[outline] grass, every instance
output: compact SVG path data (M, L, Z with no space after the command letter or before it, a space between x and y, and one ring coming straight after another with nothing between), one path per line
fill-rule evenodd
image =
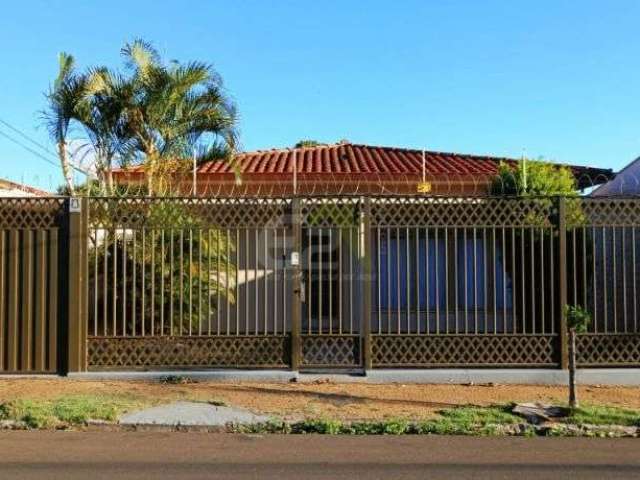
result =
M124 396L105 396L77 395L75 396L64 396L49 400L42 400L20 399L0 403L0 420L7 420L22 421L30 428L65 428L71 426L85 425L89 420L115 421L122 413L146 406L144 402L136 398Z
M567 418L567 423L579 425L591 424L592 425L609 425L632 426L640 427L640 411L627 409L618 407L589 405L585 405L574 410Z
M401 419L393 419L375 422L344 422L328 419L315 419L289 424L284 422L274 421L251 425L238 425L233 430L240 433L280 433L303 434L317 434L376 435L429 434L458 435L491 435L499 434L502 426L512 424L523 423L522 419L509 412L509 407L500 406L490 407L463 407L441 410L438 417L422 422L411 422Z

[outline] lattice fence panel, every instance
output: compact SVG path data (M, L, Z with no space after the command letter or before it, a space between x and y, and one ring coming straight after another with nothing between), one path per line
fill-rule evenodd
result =
M269 227L281 227L286 225L290 211L290 200L274 198L128 198L91 198L90 202L89 224L90 228L188 228L211 227L229 228L246 227L264 228Z
M301 336L302 354L302 365L309 367L321 367L325 366L334 367L357 367L361 366L360 345L360 336L347 336L307 335Z
M640 365L640 334L586 334L577 336L576 345L576 358L578 365L585 366L636 366Z
M288 337L282 336L208 336L202 337L89 337L88 342L88 363L91 368L192 367L285 367L289 364L290 350Z
M313 198L303 199L301 203L301 223L303 228L308 227L356 227L359 223L360 199L353 197L328 197L326 198Z
M4 198L0 199L0 229L46 229L58 227L62 216L64 212L65 198Z
M373 335L372 340L372 362L374 367L393 367L406 366L410 367L449 366L518 366L544 365L549 366L557 364L556 351L557 337L552 335L521 336L513 335L444 335L440 336L394 335Z
M578 219L578 227L583 225L590 226L610 227L629 226L640 226L640 198L625 198L607 199L585 198L578 198L574 199L567 199L567 208L580 211L581 215Z
M438 197L419 198L415 197L378 197L372 201L372 225L381 227L392 226L427 226L460 227L464 226L487 227L548 227L552 226L557 207L555 200L548 198L530 198L526 199L508 198Z

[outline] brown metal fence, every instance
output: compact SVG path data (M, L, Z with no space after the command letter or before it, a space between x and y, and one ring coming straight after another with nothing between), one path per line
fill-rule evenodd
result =
M59 302L60 293L59 274L64 267L60 265L61 260L60 241L64 231L64 199L16 199L0 199L0 373L39 373L56 372L60 368L58 352L58 335L61 327L59 310L62 306Z
M578 339L581 366L640 366L639 302L640 264L640 199L427 197L389 196L360 197L228 198L83 198L79 214L64 211L70 199L0 200L0 371L33 371L216 367L277 368L512 367L567 367L566 330L562 311L565 304L584 305L594 316L589 332Z

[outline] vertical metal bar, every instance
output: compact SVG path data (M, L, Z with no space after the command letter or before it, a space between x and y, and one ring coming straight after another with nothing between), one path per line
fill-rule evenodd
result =
M436 334L440 334L440 299L439 292L440 288L439 255L438 228L439 227L434 227L434 237L435 247L434 251L435 271L434 279L435 283L435 307L436 313L435 317L436 329Z
M20 232L16 228L9 231L9 241L8 270L7 293L8 298L7 309L7 370L11 372L15 372L19 370L19 363L18 358L19 346L18 342L19 336L19 294L20 290L19 281L19 269L20 257L18 253L21 247L20 242Z
M197 272L198 294L198 335L202 335L202 287L203 277L202 272L203 268L202 253L203 248L202 235L202 228L198 228L198 265L196 270Z
M554 273L556 264L555 262L554 247L554 233L553 229L549 229L549 254L550 288L551 301L550 304L550 333L556 333L556 316L555 295L556 288L555 277Z
M268 258L268 229L263 228L262 232L264 236L264 247L263 270L263 277L264 275L263 284L264 292L263 297L263 301L264 329L263 334L267 336L268 330L268 287L267 282L268 274L267 276Z
M474 282L473 280L474 288L474 333L477 334L478 332L478 293L477 288L478 278L477 255L477 230L475 226L473 229L473 272Z
M410 285L410 232L409 227L406 227L405 252L406 252L405 259L405 263L406 299L406 311L407 329L406 333L411 333L411 329L410 326L411 322L410 318L411 310Z
M170 252L169 275L169 297L170 301L169 306L169 323L170 321L169 334L174 336L174 269L174 247L175 239L174 230L172 227L169 232L170 238Z
M301 276L302 274L299 263L298 265L291 265L293 289L294 293L291 304L292 308L291 317L291 366L292 370L296 371L300 368L302 357L300 332L301 334ZM301 210L300 199L294 198L291 203L291 225L293 244L293 252L300 252L302 239L301 222Z
M68 199L68 209L67 218L68 234L67 243L69 252L67 270L67 306L66 310L67 320L67 372L78 372L86 369L85 355L86 347L86 340L85 327L86 317L83 308L83 291L85 270L83 262L86 258L85 254L87 245L86 223L83 215L87 210L86 199ZM72 202L78 202L80 206L80 211L71 210Z
M22 230L22 245L21 256L22 268L21 277L22 283L21 287L22 291L21 299L20 320L21 328L20 332L21 340L21 356L20 367L22 371L28 371L32 369L32 343L33 339L32 322L33 265L33 230Z
M333 334L333 289L333 283L332 281L334 269L333 260L333 255L332 234L333 228L329 226L328 233L328 240L329 244L328 249L328 264L329 268L328 275L328 296L329 302L328 309L329 317L328 315L329 330L329 334Z
M180 250L179 248L180 266L179 297L179 316L180 322L179 331L179 335L183 335L184 323L184 229L181 227L180 232L179 242Z
M637 333L638 331L638 326L637 324L638 320L637 303L638 305L637 284L637 277L636 250L636 228L634 225L632 228L632 249L633 247L632 255L633 277L633 297L634 301L633 308L634 312L633 316L634 320L634 332Z
M212 333L211 323L212 305L212 258L214 250L212 242L212 229L208 227L207 234L207 304L207 334L210 336ZM218 308L216 305L216 311Z
M349 292L349 332L352 333L354 332L354 323L353 325L354 317L353 301L354 282L353 265L354 261L353 242L353 227L350 227L349 230ZM379 276L378 278L378 284L379 282Z
M220 328L221 320L220 316L221 308L221 297L220 292L222 284L221 267L222 248L220 240L221 231L218 229L215 234L216 244L215 252L216 252L216 313L216 335L220 335ZM238 298L236 298L236 302L239 302ZM228 312L225 312L227 316L228 316ZM227 334L230 332L226 332Z
M497 259L498 259L496 247L496 228L492 226L492 264L493 262L492 270L493 310L493 334L497 333L497 299L498 295L497 288Z
M623 289L623 328L625 333L629 332L627 326L628 325L627 310L627 275L626 248L626 231L625 227L621 227L621 243L622 255L621 259L622 265L621 264L622 271Z
M254 228L254 233L254 288L254 316L255 326L254 333L257 335L259 332L259 291L258 268L259 246L258 228Z
M230 256L230 229L226 227L225 234L225 244L226 249L225 262L225 277L224 286L225 290L224 292L226 303L226 309L225 313L226 323L226 329L225 333L229 336L230 330L230 319L229 312L230 308L229 289L229 282L230 272L229 268Z
M6 301L6 297L8 292L5 279L6 277L6 270L5 266L7 254L7 250L5 245L6 241L6 231L0 228L0 372L7 370L4 359L5 357L5 340L6 336L5 329L5 319L6 313L5 309Z
M323 237L324 237L322 228L318 228L318 240L319 250L318 255L319 260L318 262L319 266L318 271L319 276L318 289L318 325L319 333L323 333L323 298L322 294L323 290L323 277L324 263L323 259L324 241Z
M312 252L313 248L312 244L313 234L313 230L310 226L307 229L308 244L307 267L307 282L309 295L306 297L307 305L307 334L311 335L312 331L312 305L313 301L312 280L312 274L316 275L315 274L315 270L313 265Z
M249 335L249 286L248 282L249 262L249 232L248 228L244 228L245 235L245 239L244 278L244 285L245 307L245 335Z
M429 335L430 331L430 282L429 259L429 231L428 227L425 227L425 288L426 292L425 307L425 333Z
M278 232L277 228L273 230L273 255L274 253L273 262L274 269L273 278L273 310L274 334L277 335L278 333L278 317L277 315L278 309L277 310L278 301L278 241L277 236ZM287 332L283 332L283 334Z
M391 238L390 229L388 226L386 229L386 261L387 265L386 273L387 307L387 333L390 334L391 332Z
M415 258L416 280L415 296L416 298L416 332L418 335L421 331L421 319L420 290L420 267L419 232L419 227L416 226L414 230L415 232Z
M617 300L617 274L616 245L616 228L614 225L612 228L612 291L613 320L614 333L618 333L618 329Z
M136 230L133 230L132 235L132 277L132 310L131 314L132 318L132 328L131 335L134 336L136 335L136 308L137 304L136 300L137 292L137 249ZM97 250L97 243L96 248Z
M597 298L597 254L598 250L596 247L596 229L594 225L592 228L592 247L593 255L592 264L593 286L593 329L594 333L598 333ZM602 250L604 256L604 244Z
M558 232L559 238L558 259L559 263L558 268L559 313L558 311L560 322L560 365L562 369L568 369L568 336L566 316L564 314L564 309L567 302L567 248L566 244L567 240L566 215L566 198L559 196L558 203Z
M583 293L582 304L584 308L588 308L587 275L587 244L586 246L587 230L585 225L582 228L582 262L583 280L582 278L583 286Z
M127 332L126 323L126 312L127 294L126 296L127 288L127 235L126 230L123 226L122 231L122 243L123 247L122 262L122 325L122 335L126 336Z
M396 290L395 295L396 293L397 310L396 308L397 316L396 322L397 334L401 333L401 306L402 308L401 299L401 283L400 256L400 231L399 227L396 227Z
M59 292L58 263L58 244L59 230L56 228L49 231L48 272L49 277L48 282L49 287L48 292L48 310L49 314L48 325L48 338L49 342L48 355L48 369L54 371L58 368L58 296ZM97 269L95 274L97 277Z
M339 326L338 330L341 335L343 332L343 283L342 264L343 260L342 249L342 227L338 227L338 293L338 320Z
M189 242L188 275L188 303L189 301L188 310L188 335L191 336L193 332L193 230L191 227L189 230Z
M94 279L94 316L93 335L98 336L98 315L99 311L98 294L99 289L98 285L99 269L98 253L99 254L98 236L98 232L95 228L93 231L92 229L94 242L93 244L94 260L93 281Z
M454 311L455 329L455 333L458 334L459 332L459 312L458 314L459 306L458 281L459 277L458 258L458 233L459 229L455 226L453 230L454 236L453 263L454 265L454 282L453 286L454 290Z
M602 227L603 261L603 303L604 325L604 333L609 333L608 322L608 299L607 276L607 257L608 251L606 237L606 230L604 226Z
M545 332L545 311L546 307L545 300L545 291L544 254L544 232L543 228L540 228L540 280L541 306L540 310L541 324L541 333L544 334Z
M535 299L536 295L535 290L536 283L535 282L535 246L534 227L529 227L530 237L530 264L531 286L532 290L531 295L531 333L536 333L536 308Z
M156 231L154 227L151 231L151 240L150 244L151 254L151 265L150 269L151 283L151 296L150 300L151 304L150 315L150 333L153 337L155 333L155 285L156 267L155 263L156 253Z
M46 369L46 361L45 357L46 345L46 289L47 285L46 266L46 232L43 228L36 231L35 259L34 290L35 297L34 316L35 325L34 332L34 358L33 369L43 373ZM0 341L2 341L2 329L0 326ZM4 321L0 314L0 324ZM2 360L0 360L0 370L2 370Z
M525 266L526 262L525 257L525 230L522 226L520 230L521 252L520 256L521 262L520 268L521 272L521 279L520 286L521 284L522 325L522 332L523 334L527 333L526 324L526 300L525 277Z
M145 273L146 267L146 231L143 227L141 234L142 247L141 256L141 279L142 283L141 294L141 335L145 337L146 305L146 277Z
M450 302L449 279L449 240L448 229L445 225L444 230L444 241L445 253L444 251L445 259L445 280L444 284L445 298L445 333L450 334L449 323L449 306Z
M118 293L117 282L117 231L116 227L113 227L113 242L112 249L113 253L112 264L112 283L111 287L112 293L112 307L113 335L117 337L117 291Z
M501 248L502 270L501 274L502 276L502 285L503 289L502 293L503 311L503 333L508 333L507 322L507 297L506 293L507 283L506 268L507 256L506 241L505 232L505 228L503 225L502 230L502 244Z
M489 288L488 279L488 272L489 268L487 251L488 251L487 234L487 230L486 226L483 230L483 263L484 303L484 334L488 333L489 313L488 292Z
M109 234L108 230L104 229L103 248L103 307L103 335L107 337L108 322L109 324L108 313L108 252Z
M572 270L573 278L573 300L572 305L578 305L577 290L577 251L576 253L577 248L576 227L572 225L572 245L571 250L572 248L573 266Z
M371 297L372 293L371 276L371 262L370 247L372 243L371 220L371 201L368 197L363 200L364 205L361 211L361 219L360 223L361 239L359 243L359 252L361 264L359 267L362 277L363 312L361 329L363 348L363 363L365 370L370 370L372 366L371 337L370 333L371 325Z
M235 309L236 331L236 335L240 335L240 310L239 287L238 275L239 271L240 263L240 231L237 227L235 230L235 268L234 266L235 276L234 282L235 290ZM219 330L219 319L218 321L218 332ZM219 266L218 268L218 276L219 274ZM219 229L217 234L219 236ZM231 260L228 258L227 262ZM219 311L219 304L217 308ZM217 254L219 257L219 252ZM217 288L219 289L219 284ZM226 313L229 315L229 312Z
M467 228L463 228L463 249L464 253L463 258L464 265L463 272L464 278L463 282L464 306L464 328L465 334L468 334L468 242L468 235Z
M517 293L516 274L516 262L515 245L516 241L515 232L515 227L513 226L510 228L511 232L511 261L512 281L511 285L512 309L512 323L513 333L517 333L517 304L516 297Z
M377 312L378 322L378 328L376 333L381 334L382 332L382 294L381 290L382 286L381 278L381 248L380 227L378 226L376 227L377 247L376 251L377 275L377 280L378 306ZM352 245L351 236L351 229L350 232L350 245Z

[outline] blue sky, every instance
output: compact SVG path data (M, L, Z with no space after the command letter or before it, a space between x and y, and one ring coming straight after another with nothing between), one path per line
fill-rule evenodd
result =
M288 146L305 137L330 142L345 138L353 142L494 155L542 157L558 161L619 169L640 153L640 37L637 33L640 3L636 1L396 1L158 1L27 1L4 3L0 27L0 43L3 47L0 81L0 117L39 142L50 144L38 113L44 106L43 93L55 74L58 51L74 53L80 65L120 65L119 48L126 41L139 37L152 41L167 58L210 61L223 76L227 89L239 105L242 144L245 150ZM49 188L62 182L58 169L0 135L0 176ZM25 141L0 123L0 131Z

